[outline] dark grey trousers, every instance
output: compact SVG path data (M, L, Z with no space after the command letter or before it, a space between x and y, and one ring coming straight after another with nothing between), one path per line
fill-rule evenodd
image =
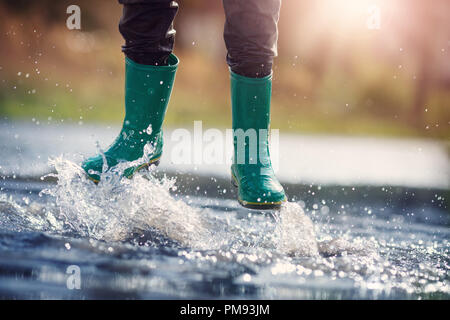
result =
M262 77L271 74L273 59L277 54L277 43L278 33L277 29L281 0L223 0L226 19L224 30L224 38L227 50L227 62L231 70L238 74L249 77ZM126 56L138 63L152 65L165 65L169 55L173 49L175 34L173 27L173 21L178 9L177 1L165 0L118 0L124 5L122 17L119 24L119 29L125 40L125 44L122 49Z

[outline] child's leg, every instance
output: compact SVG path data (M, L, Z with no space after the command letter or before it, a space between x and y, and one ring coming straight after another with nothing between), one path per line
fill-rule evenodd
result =
M227 58L227 62L234 73L248 77L265 77L271 73L273 59L277 54L277 40L278 36L277 25L280 10L281 0L223 0L226 17L226 21L224 31L224 39L228 51Z
M173 21L178 9L177 1L165 0L119 0L123 5L123 13L119 25L119 29L125 41L122 50L126 56L135 62L148 65L167 65L168 58L173 49L175 36L175 30L173 27Z
M227 60L230 67L231 78L232 124L234 132L234 157L231 169L232 181L238 188L238 200L244 207L263 209L278 208L286 198L284 191L277 179L272 168L269 151L268 134L270 123L270 109L272 78L272 62L277 53L276 45L277 39L277 27L280 5L280 0L223 0L226 17L224 37L228 51Z
M126 40L123 49L126 56L125 63L125 116L121 131L115 140L102 154L91 157L83 162L82 167L86 172L89 178L95 182L100 180L102 172L115 166L121 162L125 163L122 174L130 178L135 171L150 164L158 162L162 153L163 143L162 126L173 84L178 63L178 59L172 53L175 32L172 27L172 23L178 8L176 2L165 0L153 0L149 1L137 0L120 0L124 5L124 11L119 26L120 31Z

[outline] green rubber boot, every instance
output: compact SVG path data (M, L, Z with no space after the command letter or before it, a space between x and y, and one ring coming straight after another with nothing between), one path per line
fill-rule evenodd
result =
M104 157L100 154L87 159L82 163L82 167L86 172L89 178L95 182L99 182L101 173L115 166L120 163L131 162L129 167L124 168L123 175L129 178L138 170L151 164L157 164L162 153L163 143L162 125L172 89L178 64L178 58L171 53L167 66L159 66L141 65L127 58L125 60L126 65L125 76L125 116L122 129L115 140L104 153ZM102 159L106 158L106 166Z
M270 159L268 138L270 119L270 103L271 97L272 75L262 78L249 78L231 72L232 123L234 135L234 156L231 168L232 183L238 188L238 202L245 207L255 209L276 209L287 199L283 188L275 176Z

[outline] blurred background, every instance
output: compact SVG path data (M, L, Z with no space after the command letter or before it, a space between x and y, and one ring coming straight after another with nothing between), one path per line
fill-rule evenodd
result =
M421 1L417 0L368 1L364 0L298 0L283 1L279 26L279 55L275 62L272 127L288 132L383 136L422 137L448 140L450 135L450 2L446 0ZM89 122L120 123L123 116L123 102L124 58L121 51L122 39L117 28L122 8L116 1L54 1L0 0L0 115L2 119L23 119L44 122L70 122L81 125ZM166 122L169 127L192 126L193 120L203 120L204 127L229 127L231 122L228 70L225 61L226 52L223 42L224 15L221 1L179 0L180 9L174 24L177 31L175 53L180 57L181 62ZM81 30L70 30L66 27L67 7L76 3L81 9Z

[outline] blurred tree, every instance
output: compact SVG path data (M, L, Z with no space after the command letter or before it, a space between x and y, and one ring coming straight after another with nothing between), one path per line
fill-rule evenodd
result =
M443 67L449 62L442 59L442 49L445 43L445 39L449 40L450 34L450 20L447 13L450 12L450 1L444 0L427 1L415 0L403 0L404 15L401 25L397 25L399 35L404 39L413 53L417 68L414 95L412 101L409 118L412 123L419 128L423 127L424 121L424 114L430 91L441 83L442 73L446 72L445 78L450 77L450 70Z

